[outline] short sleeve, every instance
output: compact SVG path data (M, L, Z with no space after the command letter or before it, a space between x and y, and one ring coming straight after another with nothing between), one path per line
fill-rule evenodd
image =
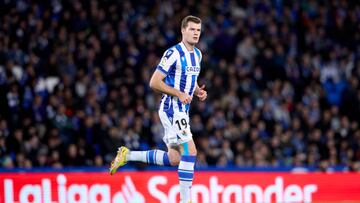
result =
M173 49L171 48L166 51L165 52L162 57L159 64L158 63L157 70L158 70L162 72L167 76L170 70L172 66L173 67L176 62L177 59L179 54Z

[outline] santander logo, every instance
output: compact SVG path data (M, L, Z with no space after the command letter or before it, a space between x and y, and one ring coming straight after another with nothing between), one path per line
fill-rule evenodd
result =
M101 184L94 181L87 181L86 178L81 180L81 183L70 181L74 176L61 174L58 174L51 179L47 178L42 178L38 179L37 184L28 184L25 182L19 182L12 178L6 178L2 179L1 187L4 191L0 191L0 203L41 203L124 203L128 202L135 203L155 202L168 203L174 203L178 201L179 191L179 186L175 184L173 179L170 180L168 176L152 174L151 176L139 178L135 176L126 175L120 185L114 185L113 182L102 181ZM297 202L304 202L309 203L313 201L313 194L318 191L318 185L314 184L304 184L300 185L294 184L285 184L283 176L274 176L273 182L267 185L249 184L236 184L236 180L231 184L223 185L219 183L219 176L212 175L200 181L203 184L194 184L192 188L192 199L197 202L212 203L228 203L233 202L244 203L257 202L261 203L274 202L284 203ZM40 177L46 177L45 175Z
M317 191L317 185L313 184L309 184L302 187L295 184L291 184L285 187L284 186L284 181L282 177L276 177L274 184L270 185L263 189L259 185L251 184L242 186L237 184L233 184L225 186L218 183L218 179L215 175L209 178L209 185L197 184L193 185L192 190L192 199L196 200L200 195L200 197L204 203L227 203L234 202L231 198L235 195L235 202L239 203L248 203L252 202L267 203L274 202L272 197L275 197L275 202L283 203L300 202L304 202L308 203L312 202L312 194ZM155 176L148 181L148 189L151 194L162 203L176 202L176 197L179 192L179 187L175 185L171 187L168 193L162 191L157 187L167 184L167 178L164 176Z

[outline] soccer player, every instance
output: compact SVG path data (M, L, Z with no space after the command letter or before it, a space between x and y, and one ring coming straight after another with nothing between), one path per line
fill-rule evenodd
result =
M131 151L127 148L123 146L118 149L117 155L113 161L110 168L110 174L114 174L119 167L124 165L130 161L138 161L150 164L172 166L178 166L178 173L180 188L180 203L186 203L191 202L191 197L190 190L193 178L197 151L192 136L189 119L189 107L194 95L198 97L200 101L204 101L207 97L205 86L199 87L197 81L200 71L200 64L202 56L200 50L195 47L199 40L201 32L201 19L194 16L187 16L182 21L181 25L182 41L174 46L166 50L150 81L150 87L154 90L163 93L158 113L165 131L165 135L163 139L168 148L168 152L159 150L141 151Z

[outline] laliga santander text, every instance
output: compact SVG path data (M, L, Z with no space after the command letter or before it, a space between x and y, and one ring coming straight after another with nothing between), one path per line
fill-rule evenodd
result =
M7 203L18 202L25 203L29 202L48 203L70 203L87 202L91 203L130 202L178 202L179 198L179 190L176 173L170 172L133 172L127 173L123 172L113 176L109 176L105 173L37 173L23 174L9 173L0 174L0 203ZM205 172L198 172L192 188L193 199L197 202L208 202L212 203L229 202L311 202L333 200L360 200L360 196L358 193L360 190L359 176L349 177L353 174L335 174L331 175L323 174L301 174L279 173L252 173L218 172L213 173ZM337 193L334 191L337 184L326 184L326 182L331 182L331 178L335 181L348 180L354 183L346 188L340 184L338 190L346 193Z

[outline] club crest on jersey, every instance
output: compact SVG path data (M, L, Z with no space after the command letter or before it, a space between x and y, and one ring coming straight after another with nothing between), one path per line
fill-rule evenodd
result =
M173 117L168 117L169 120L172 124L173 122Z
M174 51L170 49L170 50L167 51L165 55L165 58L169 58L173 53Z

